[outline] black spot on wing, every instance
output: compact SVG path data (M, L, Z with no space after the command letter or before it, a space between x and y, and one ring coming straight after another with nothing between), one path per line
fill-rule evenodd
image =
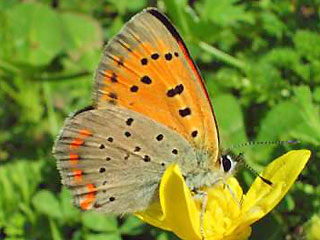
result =
M173 149L172 152L172 154L177 155L178 154L178 150L177 149Z
M127 137L130 137L131 135L131 133L127 131L123 134Z
M130 89L131 92L137 92L139 88L137 87L139 86L133 85Z
M145 84L151 84L152 82L152 81L149 76L146 75L141 78L141 82Z
M143 65L147 65L148 61L148 59L146 58L142 58L141 61L142 66Z
M181 117L185 117L189 115L191 115L191 109L189 107L185 107L187 108L181 109L179 110L179 114Z
M139 152L141 149L141 147L137 146L136 146L134 150L134 152Z
M168 61L170 61L172 58L172 54L170 53L166 53L165 55L165 59Z
M191 135L193 138L197 137L198 133L198 132L199 131L196 130L192 131Z
M157 141L162 141L164 137L163 134L159 134L156 138Z
M183 84L180 84L178 85L174 88L168 90L167 92L167 96L170 97L174 97L174 96L182 94L182 93L184 89L184 88Z
M132 118L128 118L126 122L127 125L130 126L131 126L134 120Z
M155 53L151 55L151 57L153 60L157 60L159 58L159 54L157 53Z
M150 162L151 160L150 156L146 155L144 155L143 160L146 162Z

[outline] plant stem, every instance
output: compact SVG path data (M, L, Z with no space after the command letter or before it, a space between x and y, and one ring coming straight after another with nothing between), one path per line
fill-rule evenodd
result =
M243 62L235 58L230 55L225 53L218 49L204 42L200 41L198 44L200 48L211 54L218 59L223 61L224 62L240 69L243 70L246 68L246 64Z
M20 69L15 66L14 65L9 63L2 60L0 60L0 68L1 68L6 71L14 74L18 74L20 71Z
M59 75L53 76L46 73L38 76L33 76L33 81L51 81L68 80L74 79L85 76L92 74L91 72L85 71L81 71L83 72L72 73L63 75Z

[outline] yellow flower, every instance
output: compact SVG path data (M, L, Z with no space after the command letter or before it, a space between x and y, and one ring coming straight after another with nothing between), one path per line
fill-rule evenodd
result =
M208 202L204 216L203 225L206 239L247 239L251 233L251 229L250 225L263 217L277 205L287 192L303 169L311 154L310 150L299 150L295 151L291 151L270 163L261 175L273 183L271 186L263 182L260 178L256 178L247 193L243 194L241 187L235 178L231 177L228 181L228 185L232 189L233 195L228 187L220 186L215 186L206 190L208 194ZM148 223L157 227L174 232L178 236L183 239L201 239L200 215L201 213L201 200L193 198L192 194L186 184L182 176L178 165L171 165L165 172L162 178L159 191L160 201L152 205L146 210L142 212L136 213L139 218Z

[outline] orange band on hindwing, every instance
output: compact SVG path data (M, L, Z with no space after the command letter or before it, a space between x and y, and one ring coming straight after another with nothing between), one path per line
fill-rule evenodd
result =
M92 132L86 129L81 129L79 133L81 135L79 136L86 137L93 135L92 134Z
M72 170L74 174L75 175L73 175L75 180L77 183L81 183L82 181L82 171L79 169L74 169Z
M70 145L70 150L79 148L82 144L83 145L85 138L86 138L92 135L92 134L89 130L85 129L81 129L79 132L79 133L78 137L74 138L72 141Z
M81 146L84 142L83 140L79 138L74 138L76 139L73 139L70 145L70 149L76 149Z
M70 152L70 158L69 156L70 160L70 163L74 165L78 163L79 157L80 159L79 155L74 153Z
M95 198L95 197L97 190L94 184L88 184L86 185L88 193L87 194L84 199L80 202L80 206L82 210L88 210L86 209L90 208L91 204L94 202Z
M86 138L92 135L92 132L86 129L81 129L79 132L78 136L77 136L71 141L70 146L70 152L69 159L70 157L70 162L72 165L76 165L78 162L80 158L80 156L74 151L83 145ZM74 179L76 183L81 183L82 181L82 170L74 168L72 171L74 174Z
M76 167L80 159L80 154L76 153L79 148L82 147L88 137L92 136L93 134L90 130L86 129L80 129L77 134L72 140L70 144L70 163L75 166L71 169L73 178L76 184L82 185L83 181L83 170L82 170ZM97 190L94 184L87 184L83 186L86 188L86 192L87 192L83 199L80 200L80 207L82 210L86 210L90 208L95 199L95 197Z

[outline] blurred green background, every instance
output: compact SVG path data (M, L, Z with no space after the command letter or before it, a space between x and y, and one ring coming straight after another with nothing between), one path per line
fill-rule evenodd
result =
M320 92L320 0L266 0L256 1L218 0L161 0L157 1L137 0L32 0L28 1L0 0L0 6L0 228L0 239L105 239L175 239L174 235L148 226L131 216L116 219L91 212L82 212L72 206L69 191L61 186L55 162L51 154L52 145L66 116L70 113L91 104L91 91L94 72L104 45L123 25L133 15L147 6L157 6L167 14L183 36L205 79L215 110L221 132L222 144L226 147L251 140L259 141L270 140L301 140L297 145L266 145L243 148L247 162L259 171L274 159L289 150L306 148L313 151L312 159L290 192L272 213L254 225L251 239L320 239L320 179L319 168L320 118L319 114ZM244 169L238 175L243 187L247 189L255 177Z

